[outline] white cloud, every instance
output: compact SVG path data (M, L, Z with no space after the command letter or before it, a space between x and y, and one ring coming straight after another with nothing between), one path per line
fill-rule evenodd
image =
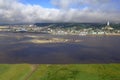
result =
M39 5L35 5L25 4L22 3L17 0L0 0L0 23L27 23L44 22L102 22L107 20L105 19L116 22L120 22L120 20L119 11L114 11L114 7L111 12L110 8L109 10L107 10L105 9L109 7L105 4L109 4L108 0L100 0L102 1L94 0L52 0L52 3L57 6L59 6L59 8L43 8L43 7ZM70 6L73 5L71 6L82 5L88 5L90 6L86 6L80 9L78 8L74 8ZM101 7L96 8L92 8L97 6L97 5L101 5ZM102 5L100 4L104 2L104 4L102 4ZM94 2L94 6L93 4Z
M64 8L62 9L70 8L75 6L80 7L78 6L83 6L88 5L90 7L97 5L99 7L107 4L107 2L108 4L110 0L52 0L51 3L59 8Z

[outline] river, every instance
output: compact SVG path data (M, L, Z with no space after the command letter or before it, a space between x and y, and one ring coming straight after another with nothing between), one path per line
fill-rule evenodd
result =
M0 32L0 63L9 64L18 63L22 63L41 64L83 64L90 63L88 64L107 63L120 63L120 36L78 36L72 35L74 36L66 35L67 36L61 35L56 35L37 33L20 33ZM60 38L67 39L71 40L71 42L67 42L51 43L45 43L41 44L28 42L29 40L37 38L41 39ZM74 42L74 40L80 40L80 42Z

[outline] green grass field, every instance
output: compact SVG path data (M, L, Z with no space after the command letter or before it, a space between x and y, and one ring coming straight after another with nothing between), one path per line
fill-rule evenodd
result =
M60 65L54 65L50 64L46 65L38 64L40 65L36 64L38 65L32 64L0 64L0 80L120 80L120 64L82 64Z

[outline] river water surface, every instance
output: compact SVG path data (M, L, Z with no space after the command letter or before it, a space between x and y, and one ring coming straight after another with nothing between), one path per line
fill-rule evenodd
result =
M120 36L69 36L71 35L62 36L46 34L36 33L10 33L0 32L0 63L10 63L8 64L17 63L23 63L42 64L68 64L87 63L91 63L89 64L98 63L120 63ZM69 39L71 40L71 42L67 42L51 43L43 43L45 44L33 43L27 41L34 39L32 38L36 38L37 35L37 38L42 39L58 38ZM80 40L80 42L74 42L74 40Z

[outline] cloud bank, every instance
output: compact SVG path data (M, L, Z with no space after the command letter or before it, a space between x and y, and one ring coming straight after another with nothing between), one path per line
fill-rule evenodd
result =
M9 24L11 23L15 24L16 23L28 23L45 22L80 22L104 22L108 20L112 22L120 22L120 14L119 16L120 11L115 4L112 3L111 0L51 0L51 4L55 6L52 8L45 8L39 5L24 4L19 1L21 0L0 0L0 24L5 23Z

